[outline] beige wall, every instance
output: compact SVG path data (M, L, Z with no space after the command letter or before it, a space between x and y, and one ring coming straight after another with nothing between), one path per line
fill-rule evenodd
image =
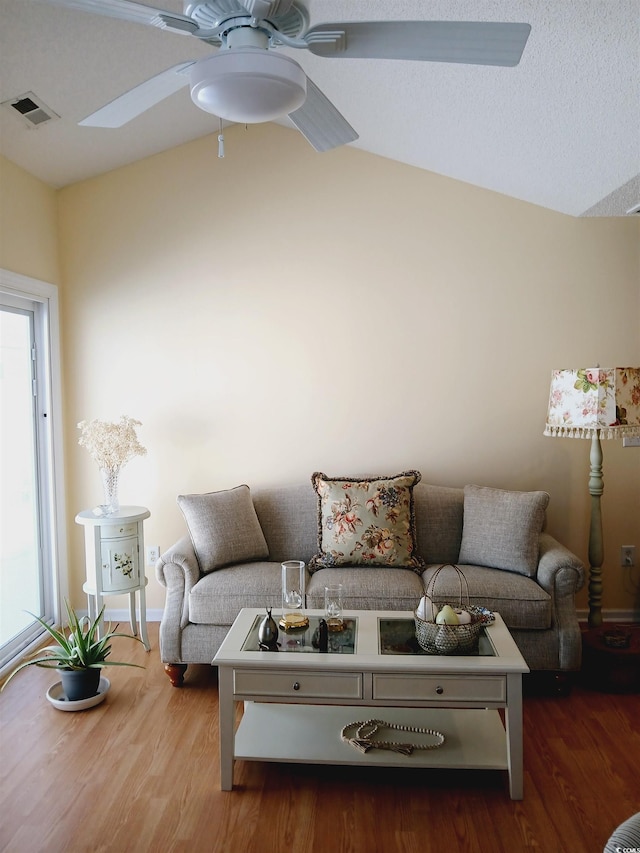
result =
M547 489L550 493L549 528L585 560L589 511L587 442L545 438L542 434L551 372L553 367L640 364L640 300L639 223L635 220L574 219L349 148L318 155L292 131L271 125L228 130L226 159L217 160L215 137L200 140L59 192L62 265L69 517L102 499L97 468L77 442L76 422L86 418L114 419L124 412L144 422L139 435L149 454L135 459L122 471L121 499L151 508L146 540L165 549L185 531L175 495L230 487L306 481L315 469L331 474L382 473L417 467L427 482L462 486L469 482L515 489ZM638 569L627 578L617 564L620 544L640 544L640 451L606 441L603 509L607 558L604 598L605 608L637 608ZM70 550L75 601L81 601L82 531L70 522ZM149 607L161 608L164 595L149 569Z
M24 275L54 284L59 284L58 244L57 235L57 192L10 161L0 155L0 267Z

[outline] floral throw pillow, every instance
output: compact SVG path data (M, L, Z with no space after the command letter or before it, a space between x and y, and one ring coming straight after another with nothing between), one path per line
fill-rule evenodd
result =
M424 561L418 556L413 495L413 487L422 478L418 471L408 471L389 477L355 478L331 478L320 472L312 474L312 484L318 496L318 524L319 552L309 562L309 572L322 568L341 566L368 566L410 568L421 574L425 567Z

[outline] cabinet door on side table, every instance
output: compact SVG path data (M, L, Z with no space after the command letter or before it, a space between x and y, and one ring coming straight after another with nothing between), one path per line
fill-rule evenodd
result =
M102 589L105 592L125 591L139 587L140 580L138 542L138 536L125 538L102 540L101 547Z

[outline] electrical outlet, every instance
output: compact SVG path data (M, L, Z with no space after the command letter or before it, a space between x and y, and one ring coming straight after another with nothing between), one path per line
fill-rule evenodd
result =
M621 546L621 556L620 560L621 566L626 567L631 567L635 566L635 546L633 545Z
M160 545L156 545L152 546L146 546L146 565L154 567L160 556Z

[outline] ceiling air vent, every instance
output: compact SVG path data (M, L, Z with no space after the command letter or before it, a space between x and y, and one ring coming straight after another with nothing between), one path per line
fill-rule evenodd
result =
M0 105L9 109L30 127L38 127L52 120L60 118L59 116L31 91L27 93L4 102Z

